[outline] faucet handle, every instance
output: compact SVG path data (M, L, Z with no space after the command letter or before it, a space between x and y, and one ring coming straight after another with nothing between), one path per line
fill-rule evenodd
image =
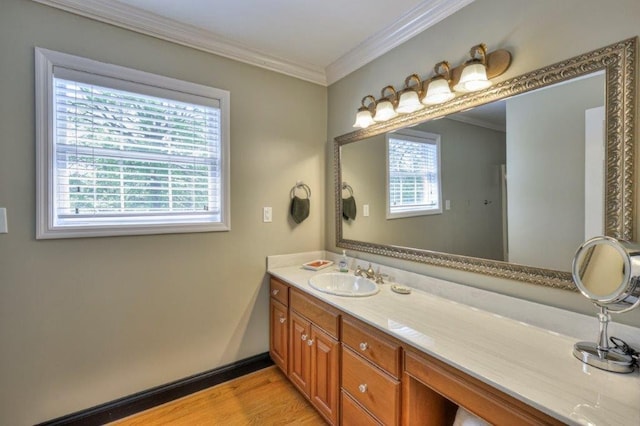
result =
M376 284L384 284L384 278L388 278L389 276L388 274L384 274L380 273L375 275L375 280Z
M373 278L375 276L375 272L373 268L371 263L369 263L368 268L366 271L366 273L369 278Z
M364 271L363 270L360 265L357 265L357 266L354 273L355 276L363 276Z

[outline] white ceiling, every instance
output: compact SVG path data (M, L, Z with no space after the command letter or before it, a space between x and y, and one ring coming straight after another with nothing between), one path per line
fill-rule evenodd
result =
M222 0L32 0L37 2L224 56L324 85L332 83L450 15L475 0Z

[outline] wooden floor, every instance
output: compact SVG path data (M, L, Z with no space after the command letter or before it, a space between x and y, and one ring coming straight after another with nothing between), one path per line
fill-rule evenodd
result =
M303 396L298 392L277 367L273 366L259 371L196 393L112 423L112 425L222 425L226 426L257 425L326 425L324 421Z

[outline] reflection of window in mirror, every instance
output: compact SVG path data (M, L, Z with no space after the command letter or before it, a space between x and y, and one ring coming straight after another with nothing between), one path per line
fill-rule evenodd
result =
M387 219L434 214L442 213L440 152L440 135L426 132L405 129L401 131L386 134L387 157Z

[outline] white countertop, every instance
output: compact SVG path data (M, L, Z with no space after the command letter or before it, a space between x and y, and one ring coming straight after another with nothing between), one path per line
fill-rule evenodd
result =
M434 357L439 359L568 424L599 425L640 425L640 375L637 370L631 374L619 374L602 371L582 363L572 355L573 345L579 339L491 312L436 295L417 286L397 279L400 283L414 287L410 296L393 293L388 284L382 285L380 293L367 297L343 297L326 294L309 287L309 277L334 270L329 268L316 272L303 269L300 265L304 262L320 258L321 251L299 255L270 257L268 261L268 273L328 303ZM557 314L559 320L583 321L580 315L480 290L473 292L488 304L493 298L495 303L511 302L531 316L539 309L547 318ZM639 329L625 326L624 334L638 336ZM424 280L442 285L443 281L423 276ZM455 294L456 287L470 288L445 282ZM597 321L591 331L594 341L597 335Z

